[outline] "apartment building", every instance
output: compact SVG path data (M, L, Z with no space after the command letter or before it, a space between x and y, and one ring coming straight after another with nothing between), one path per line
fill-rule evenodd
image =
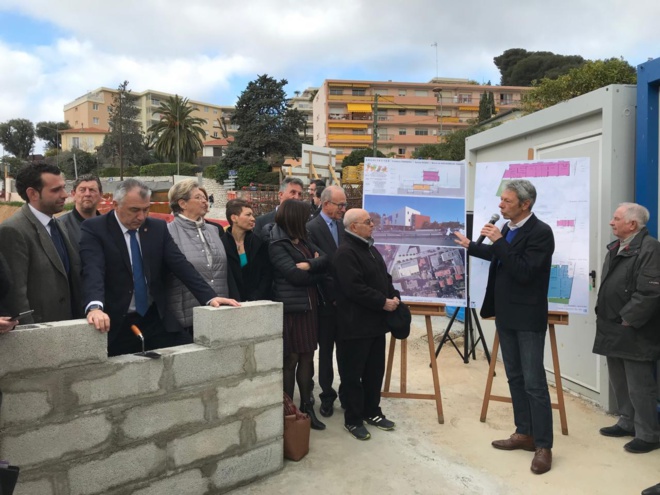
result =
M72 128L77 129L92 127L105 130L109 130L109 109L117 90L104 87L101 87L82 96L64 106L64 118ZM230 118L234 111L234 106L223 106L191 100L190 104L196 108L192 116L203 118L206 122L203 127L206 134L203 139L223 138L222 127L225 126L229 136L235 134L238 127L229 123ZM143 92L131 92L138 97L136 104L140 110L139 119L144 133L154 123L159 121L160 115L157 111L161 103L176 95L152 90L147 90Z
M373 132L375 116L378 150L387 156L410 157L415 150L424 145L442 142L442 136L455 130L467 127L477 120L480 99L484 91L493 93L497 113L508 111L520 105L522 94L531 88L484 85L473 84L466 79L433 78L429 83L413 83L342 80L325 80L313 100L313 145L335 148L337 152L337 163L356 149L372 147L374 139Z
M303 113L305 116L307 124L306 127L300 134L304 138L313 136L313 105L312 101L319 88L317 87L310 87L302 91L294 91L294 97L290 98L288 101L292 108L296 109Z

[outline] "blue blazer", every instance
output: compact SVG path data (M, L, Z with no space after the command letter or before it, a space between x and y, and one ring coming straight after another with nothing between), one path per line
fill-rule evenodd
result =
M101 301L104 305L104 311L109 315L111 327L108 338L110 342L115 338L127 314L134 289L132 269L128 250L125 239L113 210L107 214L84 221L81 227L80 252L81 257L84 301L85 307L92 301ZM139 230L144 270L150 297L156 305L166 331L175 332L182 330L180 323L167 311L166 286L166 276L170 271L181 280L203 306L217 295L180 251L169 233L165 221L148 217Z

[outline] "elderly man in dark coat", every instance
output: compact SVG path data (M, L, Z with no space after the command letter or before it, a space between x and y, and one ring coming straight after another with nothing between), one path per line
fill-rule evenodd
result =
M345 236L335 254L332 266L335 284L338 322L337 327L337 355L341 365L339 370L342 386L343 402L345 406L345 428L355 439L366 440L371 437L362 420L383 430L393 430L396 424L383 416L380 406L380 392L385 369L386 315L397 308L400 302L398 293L394 288L383 258L373 246L372 232L374 227L368 211L361 209L350 209L344 215Z
M657 387L654 373L656 362L660 357L660 243L650 236L645 226L649 219L649 211L644 207L634 203L622 203L614 213L610 225L616 240L607 246L608 252L605 259L597 301L597 330L593 352L607 357L610 381L617 403L619 419L615 425L599 429L602 435L616 437L633 436L632 440L623 446L630 453L645 453L660 448L660 430L657 419L656 407Z

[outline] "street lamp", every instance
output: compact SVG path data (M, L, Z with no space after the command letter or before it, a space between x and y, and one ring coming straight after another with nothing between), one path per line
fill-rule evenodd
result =
M442 88L438 87L432 89L432 91L436 94L436 98L440 105L440 114L439 118L440 126L440 134L442 137L443 131L443 124L442 120L443 116L443 109L442 92Z

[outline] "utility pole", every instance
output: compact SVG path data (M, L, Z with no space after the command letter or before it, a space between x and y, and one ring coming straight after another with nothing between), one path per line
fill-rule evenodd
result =
M122 109L122 105L123 95L120 89L119 96L119 119L118 123L119 127L119 148L120 170L120 181L123 181L123 173L124 169L123 164L123 132Z
M377 158L378 130L378 101L379 95L377 92L374 96L373 115L373 156Z
M177 175L180 175L180 129L179 114L180 102L177 94L175 98L177 106L176 136L176 140L177 148L176 146L177 158Z

